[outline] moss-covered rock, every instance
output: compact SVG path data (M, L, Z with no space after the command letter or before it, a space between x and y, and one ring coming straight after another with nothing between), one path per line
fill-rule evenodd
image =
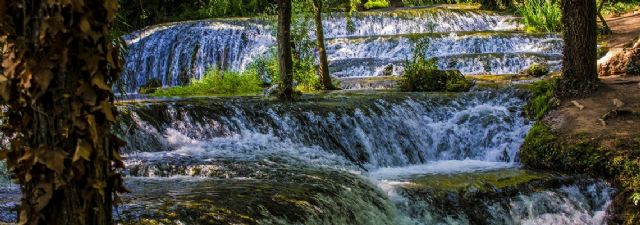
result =
M540 77L548 75L550 72L549 66L547 64L535 63L534 63L522 72L526 75L536 77Z
M473 82L465 78L459 70L439 70L434 59L427 60L419 58L420 59L415 59L411 62L405 64L405 72L402 78L399 82L399 86L401 90L410 92L421 91L438 91L461 92L470 90L473 85Z
M344 172L306 168L289 168L281 170L265 172L266 177L259 179L189 179L170 181L144 179L129 181L127 185L132 189L133 193L122 196L123 205L118 211L118 224L263 224L395 224L394 208L387 200L385 195L360 176Z

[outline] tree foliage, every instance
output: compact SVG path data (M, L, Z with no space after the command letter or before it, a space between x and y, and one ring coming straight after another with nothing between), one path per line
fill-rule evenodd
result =
M26 1L0 0L0 42L5 43L2 64L3 72L0 76L0 95L7 110L3 114L2 132L10 139L10 143L0 154L6 160L13 179L20 185L23 196L19 209L19 224L110 224L113 197L116 190L123 191L122 179L117 169L124 167L118 152L122 142L110 132L110 126L115 122L116 112L113 106L112 84L118 79L121 68L120 56L108 34L116 13L118 5L116 0L93 1L77 0L38 0Z

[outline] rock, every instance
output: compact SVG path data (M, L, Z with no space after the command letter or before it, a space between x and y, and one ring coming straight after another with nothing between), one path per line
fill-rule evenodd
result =
M145 84L141 86L140 87L138 91L139 94L151 94L155 93L158 89L162 87L163 85L161 80L157 78L150 78Z
M388 64L390 65L385 66L383 71L383 75L386 76L391 76L393 75L394 67L392 64Z
M626 48L624 49L613 49L608 53L603 58L598 61L599 66L598 71L599 76L604 77L608 76L621 75L640 75L640 48Z
M583 110L584 108L584 106L579 103L578 102L574 100L575 101L571 101L571 103L575 106L579 108L579 110Z
M616 108L619 108L624 107L625 103L620 100L616 98L617 99L613 99L613 103Z
M524 75L536 77L540 77L548 75L550 72L549 66L546 64L534 63L526 69L523 72Z

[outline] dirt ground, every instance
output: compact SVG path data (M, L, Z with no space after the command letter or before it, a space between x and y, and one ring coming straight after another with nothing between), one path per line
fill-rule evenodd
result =
M637 39L640 35L640 11L637 11L614 17L609 17L605 18L608 24L613 32L613 34L606 37L604 41L608 43L607 47L612 48L620 48L627 47Z
M640 137L640 77L628 77L624 78L610 78L602 79L602 86L597 92L586 98L565 100L558 109L550 113L545 119L552 128L561 133L575 135L584 134L594 137L608 136L613 135L619 137ZM614 99L620 100L625 106L617 107L614 103ZM574 101L584 108L581 108L574 103Z

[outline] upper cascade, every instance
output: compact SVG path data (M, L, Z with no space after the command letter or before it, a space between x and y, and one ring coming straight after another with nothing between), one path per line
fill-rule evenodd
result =
M327 40L328 56L331 62L353 59L373 58L391 61L394 66L400 66L400 62L411 57L416 42L425 40L430 43L426 52L428 57L453 57L458 54L515 53L522 54L531 53L560 54L563 42L555 34L525 34L516 32L521 26L514 17L480 10L457 10L437 8L421 8L419 9L401 9L392 11L355 13L349 20L343 13L332 13L324 16L324 28ZM235 19L215 19L172 23L153 26L132 33L124 37L129 46L123 78L127 92L134 92L152 78L161 80L164 86L173 86L186 84L192 79L200 79L208 69L243 71L255 60L261 57L268 57L274 49L276 43L274 29L267 20L256 18L237 18ZM491 56L480 59L482 64L490 64L495 68L509 68L499 69L471 70L462 66L446 66L441 62L442 69L458 69L467 74L490 73L498 74L509 73L517 73L531 64L542 60L512 60L508 62ZM395 69L393 74L384 74L380 72L386 65L378 65L374 70L346 70L332 66L335 77L359 77L366 76L399 75L402 69ZM504 65L513 61L518 65ZM479 60L465 59L474 63ZM469 64L462 61L461 65Z

